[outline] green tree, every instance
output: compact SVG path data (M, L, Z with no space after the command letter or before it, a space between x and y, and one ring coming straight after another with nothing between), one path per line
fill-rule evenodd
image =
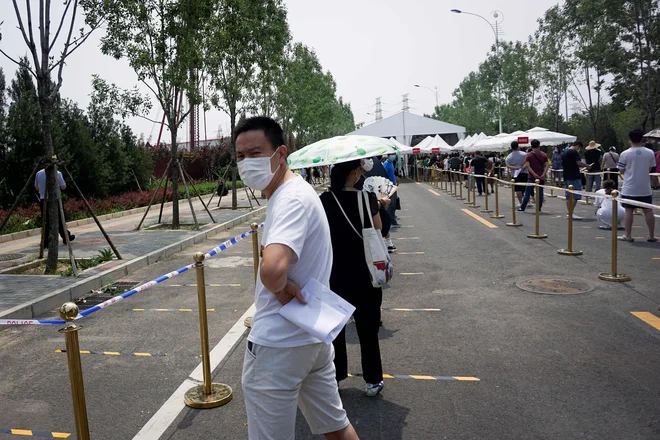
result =
M219 0L219 9L214 13L208 39L208 74L210 75L211 99L215 106L229 115L232 141L231 155L232 165L232 208L237 209L234 129L238 115L248 110L261 111L266 114L272 113L275 77L283 61L284 49L290 38L289 28L286 18L286 10L281 0Z
M25 11L19 8L17 0L12 0L14 11L18 26L31 58L27 68L31 75L36 78L43 149L40 153L44 155L46 160L50 160L54 154L53 125L53 114L59 91L63 82L63 69L67 58L84 43L92 32L102 24L102 17L88 18L88 27L83 26L74 36L79 4L84 5L89 0L65 0L63 10L59 19L53 13L51 1L40 1L37 10L38 22L36 39L33 27L32 1L25 1ZM58 237L59 219L57 197L49 197L47 213L50 223L48 253L46 267L46 273L55 273L58 257ZM47 188L50 194L59 194L56 175L56 165L47 170ZM23 64L0 48L0 53L19 66ZM66 33L59 51L55 48L62 30ZM57 28L53 36L51 33L51 17L56 18ZM56 81L51 80L56 71Z
M172 208L172 227L178 228L179 224L177 135L179 127L190 113L190 108L201 102L200 77L206 66L203 35L209 31L209 23L218 2L211 0L123 0L110 2L103 0L87 0L86 5L87 18L93 22L103 16L107 22L106 33L101 39L101 51L118 59L125 58L138 77L138 81L149 89L163 110L166 124L170 132L171 142L173 201ZM141 95L137 90L122 90L96 76L94 80L95 93L98 100L113 108L114 112L123 116L134 115L149 119L145 115L151 107L149 99ZM185 95L191 107L182 108L181 101ZM120 167L125 170L125 163Z

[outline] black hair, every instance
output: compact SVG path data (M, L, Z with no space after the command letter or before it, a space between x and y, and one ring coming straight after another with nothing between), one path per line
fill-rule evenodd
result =
M511 149L515 151L516 150L518 150L519 146L518 142L517 141L513 141L511 144Z
M333 192L337 192L342 191L346 184L346 180L349 174L354 170L361 166L361 159L353 160L352 161L335 164L331 171L330 178L331 182L330 184L330 188Z
M540 146L540 141L536 139L535 139L531 141L531 144L532 148L539 148Z
M479 151L477 151L475 152L477 156L481 156L481 152Z
M255 116L247 119L237 125L234 132L236 138L241 134L250 131L256 131L261 130L272 146L273 150L275 150L280 146L285 144L283 131L281 127L274 119L263 116Z
M630 131L628 136L629 136L630 141L634 143L641 143L643 139L644 135L643 131L639 129L635 129L631 131Z
M609 179L604 181L603 180L602 187L604 189L615 189L616 187L616 185L614 181Z
M583 148L583 143L581 141L577 141L573 143L570 145L575 146L580 146L578 147Z

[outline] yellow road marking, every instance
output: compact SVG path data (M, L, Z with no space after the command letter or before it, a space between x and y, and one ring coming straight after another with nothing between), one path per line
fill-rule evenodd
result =
M401 273L399 274L404 276L407 275L423 275L423 273Z
M52 434L53 438L63 438L65 439L70 437L71 435L70 433L54 432L50 433Z
M454 379L461 381L479 381L481 380L475 377L469 377L453 376Z
M660 257L653 257L652 260L660 260Z
M32 436L32 432L31 430L17 429L11 429L11 433L14 435Z
M168 309L164 308L157 308L153 310L157 311L168 311Z
M83 354L91 354L91 351L89 350L80 350L80 353ZM59 350L57 351L61 352L63 351Z
M435 380L435 377L431 376L423 375L410 375L413 379L424 380Z
M104 351L106 352L102 352L106 355L109 355L118 356L121 354L118 352Z
M181 312L192 312L192 309L183 308L181 309L177 309Z
M151 357L152 355L150 353L136 352L134 353L132 353L136 356Z
M383 374L383 378L388 379L393 379L394 377L394 376L387 374Z
M394 239L398 240L416 240L420 238L418 237L401 237L397 238Z
M436 191L429 189L428 191L437 196L440 196L440 193L437 193Z
M420 185L422 184L419 182L415 182L415 184Z
M598 240L599 239L605 239L608 237L606 237L599 236L595 238Z
M145 311L145 309L141 308L135 308L131 310L135 311Z
M653 314L648 312L631 312L631 314L635 316L650 325L656 329L660 331L660 318Z
M401 255L421 255L426 253L424 252L397 252L394 254Z
M496 229L499 227L486 220L480 216L472 212L467 209L461 209L461 211L462 211L475 219L486 226L491 229Z

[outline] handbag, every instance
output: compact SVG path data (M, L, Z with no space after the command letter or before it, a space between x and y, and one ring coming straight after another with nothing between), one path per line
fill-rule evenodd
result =
M401 200L400 196L397 196L395 210L401 210L401 204L400 200Z
M344 211L335 194L331 191L334 198L342 213L351 227L363 242L366 263L369 270L372 286L375 288L381 287L391 280L393 275L393 264L379 230L374 229L372 214L368 201L368 196L362 191L358 191L358 207L362 228L362 233L358 232ZM364 228L365 223L364 216L363 199L367 207L367 213L371 227Z

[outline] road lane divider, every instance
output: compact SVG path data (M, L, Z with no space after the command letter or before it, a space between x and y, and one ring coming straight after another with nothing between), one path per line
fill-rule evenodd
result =
M441 376L419 375L383 374L383 379L407 379L420 380L443 381L467 381L478 382L481 380L477 377L465 376ZM363 373L351 373L347 375L350 377L363 377Z
M488 221L477 214L467 209L462 209L460 210L468 215L481 223L491 229L496 229L499 227L494 224Z
M24 429L2 428L0 426L0 434L6 434L11 435L32 437L47 438L55 438L64 439L68 438L73 434L64 432L43 431Z
M396 255L423 255L426 253L424 252L395 252Z
M437 196L440 196L441 194L431 189L428 190L428 191L433 194Z
M117 356L142 357L164 357L168 355L164 353L133 352L127 352L105 351L79 350L80 354L96 355ZM67 349L59 349L54 351L57 353L67 353Z
M395 240L417 240L420 238L418 237L397 237L399 238L395 238Z
M660 317L648 312L631 312L632 315L643 321L647 324L655 328L656 330L660 331Z
M399 274L403 276L408 276L423 275L423 273L421 272L404 272Z

